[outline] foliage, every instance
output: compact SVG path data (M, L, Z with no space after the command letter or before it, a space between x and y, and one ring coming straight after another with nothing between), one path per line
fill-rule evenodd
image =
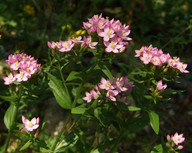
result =
M9 86L1 86L0 97L1 101L0 105L5 105L7 110L4 114L4 123L8 131L5 143L0 149L10 152L24 152L30 150L37 152L64 152L68 153L75 152L91 153L112 152L123 152L120 146L141 144L138 150L154 153L169 152L177 152L184 148L179 144L184 142L184 136L176 134L165 140L169 130L161 124L162 118L167 115L164 110L169 109L165 103L169 103L172 95L183 91L173 89L169 84L176 82L181 73L189 73L186 69L187 65L182 62L177 58L170 56L177 55L182 56L188 52L192 38L190 1L160 1L156 0L132 1L95 0L61 1L56 0L50 1L22 1L20 2L7 0L0 2L0 54L3 59L9 55L6 69L10 71L3 75L4 84ZM46 133L47 124L41 107L48 99L53 99L66 114L61 127L55 132ZM170 53L165 62L155 63L153 57L163 55L160 49L148 45L156 46ZM6 51L12 55L23 56L22 60L17 60L21 69L17 69L13 66L16 62L11 61L10 55ZM148 62L144 58L146 52L139 52L144 49L156 51ZM35 66L25 58L27 53L36 62ZM147 131L153 133L153 137L144 136ZM41 64L33 74L32 72L37 63ZM12 143L12 139L15 139L15 148ZM151 146L149 139L154 140ZM100 16L93 15L98 12ZM20 74L18 78L15 73ZM115 26L119 27L115 31ZM26 75L26 79L21 75ZM40 116L36 120L35 116ZM127 148L123 151L127 153ZM138 50L140 46L144 47ZM109 16L105 18L101 16Z

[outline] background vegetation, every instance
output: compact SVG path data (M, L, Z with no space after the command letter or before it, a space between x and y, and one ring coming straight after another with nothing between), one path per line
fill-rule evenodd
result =
M48 51L47 41L52 41L64 40L75 31L82 28L82 21L87 21L87 18L91 17L95 14L103 13L103 16L107 16L111 19L113 18L118 19L123 23L130 25L131 32L130 37L133 39L130 43L126 55L121 59L125 64L116 64L113 71L119 71L119 66L122 72L131 70L138 66L137 61L134 57L134 50L139 48L143 45L153 44L154 47L162 48L164 53L168 52L173 56L180 56L188 65L188 69L191 73L192 55L192 0L119 0L37 0L4 0L0 2L0 78L5 75L7 66L4 60L7 59L8 55L18 50L34 56L42 64L46 61L42 60L47 57ZM180 83L170 85L176 88L186 91L172 97L172 100L165 104L169 109L163 110L170 115L160 119L162 124L169 129L168 133L173 134L179 129L179 133L183 133L187 141L184 144L183 153L192 152L192 85L192 74L187 75L183 75ZM153 145L156 140L156 137L148 139L153 131L147 127L137 135L130 136L129 141L119 146L119 152L149 152L145 143ZM53 113L57 112L57 106L54 105L54 109L49 109L53 104L48 102L49 95L45 95L35 103L31 104L31 114L37 108L39 115L49 119L48 115L43 116L42 114L48 112ZM8 106L4 103L0 102L0 147L4 142L6 129L3 122L3 115ZM59 128L57 118L51 123L55 126L47 129L47 133L53 129ZM0 94L6 92L2 78L0 81ZM61 111L58 115L65 114ZM44 91L38 91L40 94Z

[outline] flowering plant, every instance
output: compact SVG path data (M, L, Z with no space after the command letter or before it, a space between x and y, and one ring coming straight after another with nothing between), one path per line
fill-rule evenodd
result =
M10 91L10 96L1 96L2 99L10 102L10 106L5 114L4 120L5 124L8 129L8 134L5 146L5 153L9 145L9 141L14 129L19 130L13 134L18 137L22 135L26 141L20 149L22 151L28 148L32 145L37 146L37 150L41 152L102 152L106 151L111 152L116 152L119 144L123 141L128 133L138 133L149 124L156 134L159 135L159 115L161 114L157 109L162 101L167 101L172 91L167 84L170 81L174 81L175 77L182 73L190 73L186 70L187 64L180 63L180 58L172 58L169 53L165 55L162 50L152 46L144 46L139 50L135 50L135 57L139 57L144 65L140 68L128 73L128 70L122 72L112 73L110 69L120 56L124 54L131 38L129 37L130 31L129 26L121 23L119 20L105 18L100 14L88 19L88 22L83 22L83 35L78 34L71 36L66 40L48 42L48 46L51 51L46 61L45 65L40 65L34 58L23 53L15 54L9 56L7 62L12 72L9 73L8 77L4 77L4 84L9 85ZM31 121L23 117L28 114L21 114L22 106L26 104L25 99L29 98L33 86L27 84L32 76L39 76L34 79L37 87L42 89L42 92L46 86L46 93L52 93L59 106L69 112L62 127L56 137L50 137L46 140L43 131L46 125L39 117L33 117ZM183 135L176 134L170 138L168 135L168 140L167 147L179 144L184 141ZM165 145L161 144L154 147L154 149L159 149L163 150ZM23 124L17 123L17 114L21 116ZM182 149L182 145L178 145L178 149Z

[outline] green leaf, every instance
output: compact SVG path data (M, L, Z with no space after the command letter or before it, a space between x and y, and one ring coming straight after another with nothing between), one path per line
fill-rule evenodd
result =
M156 134L160 133L159 132L159 115L153 111L149 111L148 114L149 114L150 122L151 126Z
M117 141L117 139L110 139L111 140L107 140L103 143L105 144L99 145L97 146L99 147L92 149L90 153L103 153L104 151L115 143L115 140Z
M131 111L137 111L141 110L141 108L133 106L128 106L128 110Z
M149 100L153 100L154 98L150 95L144 95L145 98Z
M13 121L13 117L14 113L16 110L16 106L12 104L11 104L7 110L4 117L4 123L6 127L10 130L11 126L12 128Z
M68 149L71 148L75 147L74 146L77 142L79 138L76 134L72 133L71 133L67 135L66 136L65 138L61 138L61 139L57 145L55 151L55 152L62 153L60 152L64 152Z
M83 114L87 109L88 108L78 107L74 107L76 108L72 108L71 111L72 114Z
M50 152L48 153L54 152L50 150L42 147L40 147L40 151L43 153L47 153Z
M163 148L161 144L157 145L152 149L153 150L149 153L164 153Z
M81 81L80 73L78 72L72 71L68 76L66 80L66 81L70 81L76 79L80 79Z
M96 149L90 151L92 152L89 153L101 153L97 147Z
M32 143L32 141L30 140L28 141L21 147L19 151L22 151L28 148Z
M107 66L102 63L99 63L98 65L103 72L108 78L114 82L115 82L112 74L108 68L107 67Z
M66 109L70 109L71 107L71 100L69 95L67 94L66 89L65 89L63 84L62 81L61 81L54 76L49 73L48 72L48 77L50 80L48 84L50 88L51 88L54 95L58 104L63 108Z
M1 96L0 94L0 98L6 101L13 103L16 101L17 101L17 96Z
M118 107L120 107L120 109L127 111L140 111L141 109L141 108L134 106L129 106L121 102L117 103Z

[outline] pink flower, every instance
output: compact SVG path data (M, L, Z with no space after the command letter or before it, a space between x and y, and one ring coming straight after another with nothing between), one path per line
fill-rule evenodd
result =
M175 145L177 145L184 142L185 141L185 137L184 139L183 134L178 135L178 133L175 133L173 137L172 135L172 140L174 141Z
M156 88L161 91L165 90L167 87L167 85L162 85L162 80L160 80L159 82L158 80L157 87Z
M117 96L119 92L120 91L114 90L109 89L107 92L106 97L110 99L112 101L116 101L115 95L116 96Z
M14 71L14 78L12 74L8 74L10 75L8 77L4 77L5 84L10 84L17 80L17 82L26 81L30 78L32 74L35 74L39 69L40 71L40 64L37 64L37 60L33 59L35 58L27 55L28 54L20 53L21 54L9 55L8 60L5 61L8 63L11 70Z
M109 52L120 53L119 49L120 49L124 46L122 45L117 44L117 42L113 42L113 40L111 43L107 42L107 43L104 44L107 44L108 43L107 47L105 50L107 52Z
M131 38L127 37L130 33L129 26L126 26L125 23L122 27L121 25L121 28L118 33L118 36L124 40L133 40Z
M93 99L97 99L98 98L100 94L99 90L95 91L93 88L90 92L91 96Z
M17 62L10 64L10 69L14 70L18 70L20 66L20 65L19 61L15 61Z
M167 140L169 141L171 139L170 135L167 135Z
M81 40L83 38L80 36L78 37L77 37L71 40L75 43L75 44L84 42Z
M39 118L40 117L36 118L35 117L30 121L23 116L22 117L23 126L27 131L31 132L39 127Z
M184 146L180 145L178 147L179 150L183 149L183 147Z
M30 79L31 75L28 73L24 71L23 71L19 73L14 75L15 79L17 79L17 82L27 81L29 77Z
M162 64L160 58L156 56L153 56L151 60L151 64L152 63L156 66L160 66Z
M183 64L182 62L178 62L176 67L177 67L178 70L182 73L188 73L190 72L186 70L187 64Z
M126 91L129 89L125 86L125 82L126 80L122 77L120 78L115 78L116 88L121 91Z
M17 54L15 55L10 54L8 58L9 59L5 61L9 64L9 66L14 63L18 61L17 56Z
M148 64L151 60L152 58L152 54L148 53L143 53L143 56L139 58L143 61L144 64Z
M74 46L75 45L70 37L69 37L67 41L63 41L61 42L61 46L59 50L61 52L67 52L71 51L71 50Z
M97 42L92 42L92 40L91 36L88 36L86 39L85 35L83 39L84 39L84 40L81 45L81 47L87 46L92 49L96 49L95 46L99 43Z
M106 27L105 29L104 27L104 32L99 32L98 35L104 38L102 39L105 41L109 41L109 39L113 38L115 36L114 31L114 30L108 27Z
M5 80L4 84L7 85L14 83L15 79L16 79L13 75L12 73L9 73L8 77L3 77L4 82Z
M171 58L169 59L168 64L170 67L175 68L176 68L178 62L180 62L180 58L178 58L174 57L173 59Z
M47 43L49 48L53 49L57 49L60 48L61 44L61 40L60 42L53 42L55 41L50 42L48 41Z
M101 80L99 87L99 88L107 90L112 89L116 88L113 86L115 85L113 85L111 80L106 80L106 79L102 77Z
M92 95L88 92L84 93L86 94L86 97L81 98L86 101L88 102L86 103L90 103L92 100Z
M34 136L36 138L40 135L37 133L35 133Z
M168 62L171 57L169 53L167 54L163 54L159 57L162 63L168 63Z

